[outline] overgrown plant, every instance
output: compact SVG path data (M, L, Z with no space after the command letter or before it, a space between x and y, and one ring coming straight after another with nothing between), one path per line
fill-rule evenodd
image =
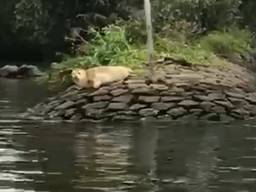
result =
M232 58L232 56L237 55L242 55L251 51L252 49L252 33L249 31L245 29L239 29L235 27L231 28L232 29L221 31L215 31L211 32L205 36L200 39L200 45L205 49L216 54L216 55L227 58Z

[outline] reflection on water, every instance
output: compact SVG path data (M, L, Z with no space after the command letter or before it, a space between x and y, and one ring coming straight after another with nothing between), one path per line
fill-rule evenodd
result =
M196 122L157 122L150 122L102 124L96 124L78 123L74 124L47 122L22 121L14 117L19 112L42 99L48 93L43 89L39 88L30 82L18 82L10 84L0 81L0 88L1 92L0 99L0 116L0 192L7 192L58 191L65 192L87 191L92 192L185 192L244 192L255 191L256 187L256 127L255 122L236 122L232 124L211 124Z

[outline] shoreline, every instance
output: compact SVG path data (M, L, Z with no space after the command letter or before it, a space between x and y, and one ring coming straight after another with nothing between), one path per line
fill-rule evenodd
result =
M244 67L234 64L230 64L230 66L184 66L173 63L162 63L158 72L162 78L162 81L157 83L148 83L145 78L131 77L122 82L118 82L103 86L98 89L92 89L88 90L79 88L73 85L64 91L27 110L23 115L26 119L38 117L49 120L96 121L111 121L115 120L126 121L131 121L146 118L175 120L179 119L221 121L227 121L239 119L244 120L256 117L256 82L252 73Z

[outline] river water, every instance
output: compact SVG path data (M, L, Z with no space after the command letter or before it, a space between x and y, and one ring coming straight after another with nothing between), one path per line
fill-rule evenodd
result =
M89 192L142 192L256 192L256 122L235 122L231 124L192 122L165 122L107 123L101 124L45 122L22 121L16 117L18 113L42 100L49 94L43 86L39 87L32 81L0 80L0 192L74 192L78 191Z

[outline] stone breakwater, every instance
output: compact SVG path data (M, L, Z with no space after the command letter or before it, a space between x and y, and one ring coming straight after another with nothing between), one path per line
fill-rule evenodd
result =
M154 118L159 119L166 118L174 120L179 119L195 119L219 121L222 120L247 119L256 117L256 94L252 85L249 72L238 66L224 69L203 67L185 67L177 65L165 65L159 73L164 77L162 82L158 83L149 83L145 80L134 77L129 78L123 82L116 83L106 86L101 87L96 90L91 90L81 89L75 86L71 86L66 90L29 109L24 115L26 118L33 117L40 117L45 119L72 120L76 121L105 120L134 120L144 118Z

